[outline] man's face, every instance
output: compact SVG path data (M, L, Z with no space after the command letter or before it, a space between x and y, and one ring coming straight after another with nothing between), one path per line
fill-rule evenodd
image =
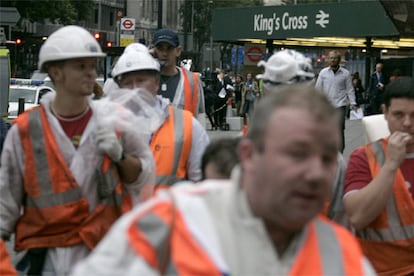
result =
M141 88L145 89L155 96L156 95L157 95L159 84L159 77L152 72L146 71L133 71L135 72L131 72L124 75L119 83L120 88L126 88L130 89Z
M285 107L274 112L269 121L264 140L264 151L260 152L247 140L247 146L240 144L240 155L244 171L252 181L247 181L243 184L250 204L254 214L264 220L267 226L273 229L296 231L300 229L320 212L331 193L331 187L335 174L337 163L338 146L340 142L337 120L333 117L321 122L317 120L307 111L299 108ZM253 147L251 156L242 154L243 150L249 150L249 146Z
M181 48L179 47L174 47L168 43L164 42L160 42L155 46L154 50L155 56L159 61L162 66L167 67L175 67L177 58L180 56L181 52Z
M389 129L391 133L398 131L404 132L410 134L412 138L410 142L407 145L407 152L414 152L414 100L407 98L395 98L390 100L390 105L387 109L384 105L383 110L385 118L387 121Z
M382 72L383 66L383 64L382 63L378 63L377 65L376 63L376 71L378 72Z
M340 57L337 54L333 53L329 53L328 59L329 57L329 63L331 67L336 67L338 66L340 61Z
M97 75L96 70L97 61L96 58L80 58L78 59L72 59L65 61L62 67L55 67L52 69L54 76L54 80L58 85L71 93L72 95L87 96L91 95L93 93L93 89Z

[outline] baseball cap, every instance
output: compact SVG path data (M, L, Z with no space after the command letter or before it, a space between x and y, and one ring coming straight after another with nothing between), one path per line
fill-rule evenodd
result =
M155 46L160 43L163 42L165 42L169 44L174 47L178 47L179 45L179 40L177 34L173 31L169 29L161 29L156 32L155 33L153 39L153 45Z

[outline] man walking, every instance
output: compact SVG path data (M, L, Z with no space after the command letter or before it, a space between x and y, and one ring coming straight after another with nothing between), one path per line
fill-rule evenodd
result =
M342 139L342 145L340 151L343 152L345 145L345 139L344 135L346 115L346 109L349 100L350 109L357 109L356 104L355 95L352 83L352 79L348 70L340 66L341 54L337 51L331 51L328 56L329 62L329 66L321 70L316 82L316 88L325 93L332 105L338 109L340 113L340 121L339 121Z
M383 102L384 90L387 83L387 79L384 74L383 71L383 64L382 62L378 62L375 67L376 71L371 74L368 89L370 106L369 104L369 115L377 114L381 114L382 113L381 106Z
M121 106L109 102L91 101L96 75L97 59L105 56L97 42L88 31L78 26L65 26L53 33L43 44L39 54L39 70L49 73L57 92L45 95L42 99L40 106L25 112L18 117L7 135L3 150L0 172L0 230L1 238L6 240L15 232L15 251L29 250L17 268L22 272L31 275L67 275L77 262L87 256L105 234L115 220L124 212L131 209L131 195L139 192L142 185L148 183L154 167L150 150L139 133L134 130L133 115Z
M118 102L122 101L135 114L140 114L143 110L147 110L153 107L155 116L150 116L151 124L155 124L152 130L150 142L150 146L156 163L156 188L166 187L170 187L178 181L188 180L196 182L202 179L201 168L201 160L204 150L210 141L205 130L189 111L176 108L172 106L168 99L163 98L157 94L160 80L160 65L148 52L144 51L139 52L135 51L131 51L121 56L112 71L112 75L115 81L122 90L116 89L110 91L109 97ZM153 106L143 99L148 97L152 98Z
M172 104L178 108L190 111L195 118L199 120L203 127L205 126L205 110L203 88L199 73L189 71L183 67L177 67L177 60L181 54L182 51L177 34L173 31L169 29L160 29L154 34L152 43L154 48L152 50L154 55L159 61L161 65L161 76L158 94L169 99Z

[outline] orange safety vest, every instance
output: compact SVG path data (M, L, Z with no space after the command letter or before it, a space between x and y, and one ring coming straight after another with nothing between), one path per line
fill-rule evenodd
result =
M371 262L376 270L378 274L397 275L406 275L414 272L414 201L406 186L404 178L400 169L398 169L393 186L393 194L390 196L386 206L380 215L364 229L356 232L364 253ZM385 161L386 151L388 139L381 139L364 147L368 160L370 171L373 177L378 174Z
M187 164L191 150L192 144L192 117L191 113L174 107L170 104L169 109L169 115L164 123L153 135L150 146L156 166L156 189L162 187L168 187L179 181L187 179Z
M184 108L182 109L190 111L193 115L194 116L198 113L197 110L199 91L199 74L195 72L188 72L185 68L181 67L180 68L182 77L183 75L184 91Z
M127 239L133 250L137 254L150 266L162 275L230 275L231 271L225 271L212 259L203 246L191 232L191 228L186 223L185 214L170 202L164 201L155 205L149 210L140 214L135 218L127 229ZM324 218L318 218L309 224L308 231L288 275L363 275L363 256L357 241L348 231Z
M0 240L0 275L11 276L18 275L11 261L11 259L4 241L1 238Z
M123 190L115 164L108 157L104 157L101 171L97 170L97 178L100 202L94 210L90 212L88 203L64 159L60 152L43 106L39 106L20 115L15 122L18 127L23 149L25 153L24 174L24 187L25 195L23 205L24 211L16 226L16 236L15 247L17 251L33 248L62 247L83 243L91 249L99 242L116 219L124 212L131 209L131 199Z

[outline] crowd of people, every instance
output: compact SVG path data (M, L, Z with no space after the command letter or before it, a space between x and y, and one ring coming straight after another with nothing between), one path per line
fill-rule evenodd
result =
M89 32L78 26L65 26L53 33L42 46L39 56L39 69L49 75L57 92L43 97L40 105L19 115L5 136L0 166L0 275L207 275L412 275L414 269L414 78L398 76L391 80L382 75L382 63L377 64L366 93L358 76L340 65L341 53L332 50L328 56L329 64L316 77L309 59L299 52L289 49L277 52L258 64L264 73L230 76L221 69L212 79L202 79L199 74L176 65L182 50L177 34L168 28L156 31L150 48L138 43L130 44L112 66L111 77L101 93L95 86L97 60L105 56L97 42ZM382 112L391 134L355 149L347 161L342 156L347 105L353 110L365 104L374 113ZM237 114L247 119L249 128L243 137L209 140L205 127L206 116L214 128L224 128L227 105L234 105ZM13 236L15 249L21 255L13 265L5 244Z

